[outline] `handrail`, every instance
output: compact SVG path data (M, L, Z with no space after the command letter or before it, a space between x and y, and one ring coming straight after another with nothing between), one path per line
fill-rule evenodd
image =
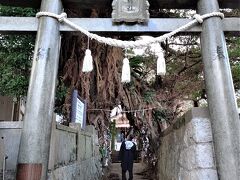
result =
M3 163L2 172L3 180L5 180L5 176L6 164L6 159L8 159L8 157L5 153L5 148L4 137L1 137L1 138L3 142L3 148L4 146L3 152L4 154L3 159Z
M5 180L5 175L6 165L6 161L8 158L8 156L6 155L4 155L3 162L3 174L2 172L3 176L3 180Z

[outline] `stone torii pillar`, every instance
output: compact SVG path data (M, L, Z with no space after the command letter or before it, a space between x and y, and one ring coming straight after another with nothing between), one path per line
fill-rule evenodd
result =
M201 42L202 55L204 66L205 81L207 90L208 103L212 126L213 132L214 148L216 156L216 162L219 178L221 180L236 180L240 178L240 170L239 172L240 164L240 121L238 116L237 107L233 83L229 61L227 49L224 34L222 28L221 19L218 17L212 17L205 20L202 25ZM200 14L204 14L216 11L219 11L218 0L198 0L198 11Z
M60 46L60 39L59 24L57 20L49 17L40 17L36 40L31 75L28 92L26 108L19 151L17 173L17 180L43 180L47 179L47 173L49 154L51 126L54 104L56 80L58 67ZM61 0L42 0L41 11L46 11L58 14L62 13L62 5Z

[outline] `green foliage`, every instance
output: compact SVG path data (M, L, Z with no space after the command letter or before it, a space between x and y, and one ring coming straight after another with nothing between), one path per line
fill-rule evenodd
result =
M194 91L192 94L192 99L197 100L200 96L201 98L202 92L201 90L200 90L196 90L198 91Z
M58 114L62 114L62 106L64 103L66 95L67 95L68 89L62 81L60 78L60 82L59 80L58 84L55 97L55 112Z
M240 89L240 62L238 62L238 63L232 66L232 71L234 86L237 91L238 90Z
M230 36L232 37L227 37L228 50L229 54L230 61L232 73L233 79L235 90L239 90L240 88L240 37L234 37Z
M144 101L148 103L152 103L156 100L155 95L156 97L156 92L152 90L148 90L150 91L146 91L143 96Z
M56 93L56 99L60 101L63 101L66 95L68 89L62 82L58 84L58 91Z
M238 100L237 98L237 104L239 108L240 106L240 97Z
M115 120L112 122L110 122L110 127L109 125L110 131L110 133L112 137L111 142L112 151L113 149L114 151L115 143L115 137L117 132L116 129L116 121Z
M156 121L161 121L159 122L166 121L170 121L171 119L171 111L170 113L169 109L154 109L153 112L153 119Z
M37 11L37 10L30 8L13 7L5 6L4 6L0 5L0 16L13 16L26 17L35 16L35 15Z
M229 49L229 56L232 58L240 57L240 37L232 37L230 43L228 51Z
M22 96L26 95L27 91L28 84L31 64L31 60L33 52L33 48L34 37L31 35L5 35L0 37L0 94L4 95L17 96Z
M142 76L143 74L143 66L144 58L141 56L135 56L131 58L130 57L130 62L129 62L131 69L132 67L133 73L135 73L139 76Z
M0 35L0 94L4 95L13 96L24 96L27 94L27 90L29 79L30 72L31 68L31 61L34 47L33 43L34 43L35 35ZM36 10L29 8L9 7L0 5L0 16L34 16L36 11Z

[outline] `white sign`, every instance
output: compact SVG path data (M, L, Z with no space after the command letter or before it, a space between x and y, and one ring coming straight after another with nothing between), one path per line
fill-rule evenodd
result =
M72 98L71 111L71 122L75 123L79 123L81 124L81 128L84 129L86 125L86 101L81 98L80 96L79 98L78 91L76 90L74 90L72 94Z
M83 126L84 112L84 103L83 103L78 99L77 99L76 114L76 121L74 122L79 123L81 123L81 126Z

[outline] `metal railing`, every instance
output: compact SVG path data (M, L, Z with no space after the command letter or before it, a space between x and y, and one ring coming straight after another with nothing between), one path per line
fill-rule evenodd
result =
M3 160L3 165L2 174L3 180L5 180L5 175L6 165L6 161L8 158L8 156L6 155L4 155Z

